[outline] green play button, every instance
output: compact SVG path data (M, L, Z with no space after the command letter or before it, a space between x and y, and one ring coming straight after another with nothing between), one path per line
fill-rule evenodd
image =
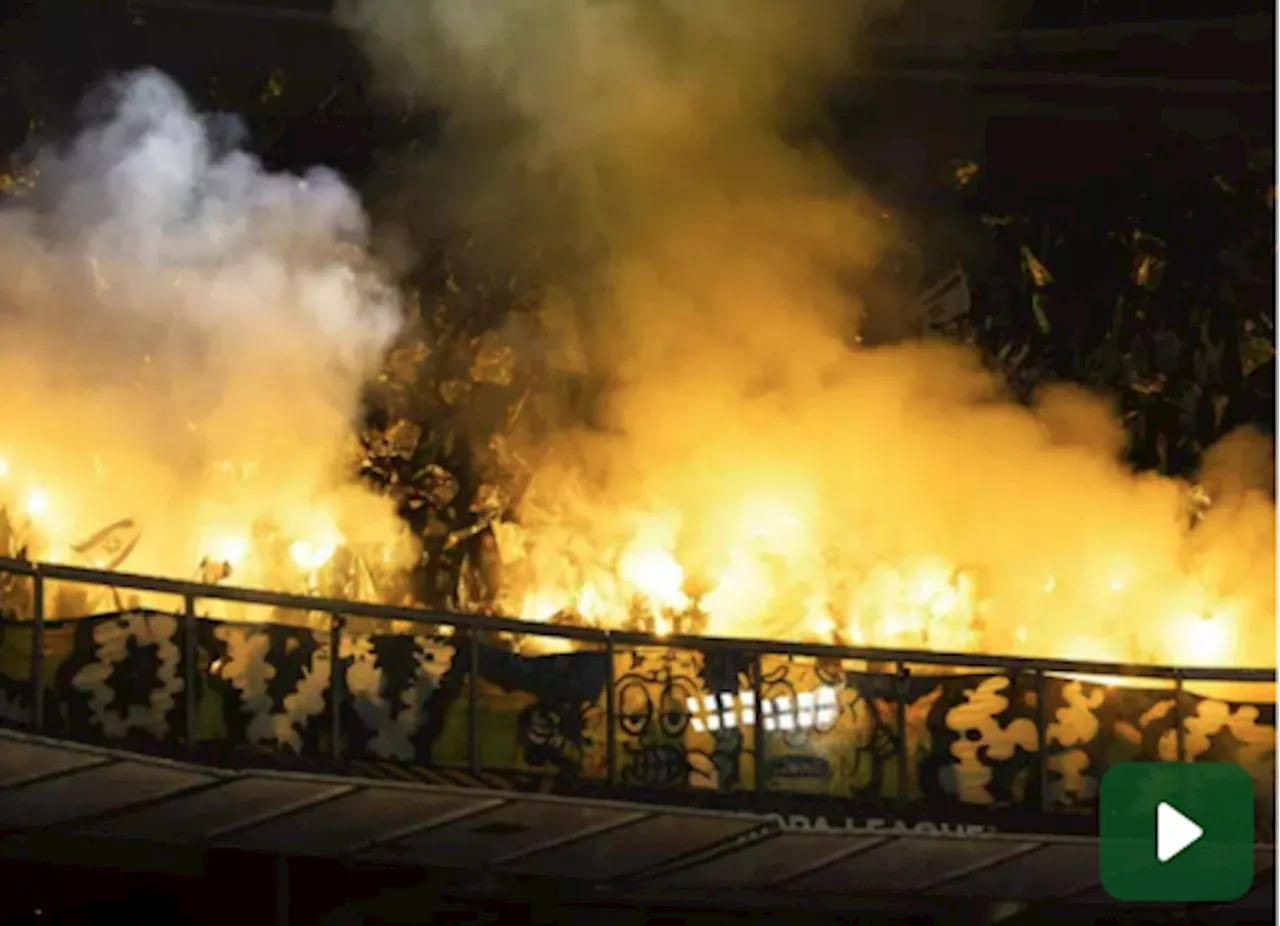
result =
M1103 778L1100 796L1101 830L1100 868L1103 887L1116 899L1134 902L1169 901L1188 902L1233 901L1249 891L1254 877L1254 833L1253 780L1241 767L1224 763L1124 763L1111 768Z

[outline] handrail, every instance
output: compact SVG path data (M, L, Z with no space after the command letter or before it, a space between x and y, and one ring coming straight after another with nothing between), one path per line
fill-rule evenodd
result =
M678 635L658 636L648 633L530 622L506 617L448 612L219 585L0 557L0 573L205 599L218 600L342 616L404 621L429 625L444 624L481 630L570 639L603 646L644 645L708 651L736 650L740 652L890 663L997 669L1013 672L1037 672L1197 681L1275 682L1278 676L1275 668L1180 667L931 651L755 639Z

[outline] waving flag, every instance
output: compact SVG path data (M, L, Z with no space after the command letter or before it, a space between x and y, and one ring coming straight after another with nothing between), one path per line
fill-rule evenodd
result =
M71 547L75 557L83 563L97 569L110 570L117 569L126 560L136 547L142 532L132 518L126 518L104 527L81 542Z

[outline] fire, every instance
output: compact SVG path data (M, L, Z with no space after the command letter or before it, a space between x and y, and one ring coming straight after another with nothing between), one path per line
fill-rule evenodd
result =
M534 593L527 597L519 615L521 619L533 623L548 623L556 616L566 610L568 603L565 599L542 594Z
M1250 598L1215 596L1210 577L1156 563L1150 579L1132 556L1118 549L1089 560L1057 563L1051 571L1029 569L1021 582L992 582L980 567L961 565L943 556L909 554L859 563L837 542L824 544L822 519L802 503L769 490L727 509L711 507L708 533L684 528L697 523L696 510L624 516L614 545L566 541L564 532L528 531L508 543L523 544L527 558L556 568L506 589L511 613L531 623L566 621L607 628L640 627L661 637L676 631L964 652L993 651L1104 662L1154 661L1180 665L1234 665L1260 661L1248 641L1267 616ZM165 559L163 549L151 549L143 569L180 575L199 559L225 565L241 584L315 591L317 578L350 543L338 525L343 512L322 505L281 504L253 466L217 466L227 480L214 482L206 510L228 512L240 504L243 515L197 529L189 558ZM67 519L82 507L71 484L56 492L49 477L35 478L0 457L0 503L23 536L44 537L55 559L80 546L68 542ZM1095 609L1100 633L1082 632L1070 618L1073 609ZM1146 647L1134 648L1123 628L1146 633ZM389 547L372 547L369 556L380 561L395 560ZM572 644L548 640L534 646L544 651L562 651ZM575 568L564 568L565 546L579 550ZM102 566L101 558L89 552L88 562Z
M322 568L332 557L337 549L337 542L329 540L315 541L300 540L291 544L289 550L292 560L301 568L309 572Z
M1175 661L1185 664L1198 664L1213 665L1245 661L1237 651L1237 628L1230 612L1223 611L1213 614L1185 614L1172 624L1172 655Z
M23 509L32 519L40 520L49 514L52 504L51 497L45 489L35 486L28 490L24 500Z
M222 496L220 507L210 503L219 493L211 491L208 510L225 510L226 502L238 502L244 513L238 526L215 522L193 527L194 540L186 542L179 534L174 545L142 545L140 552L126 564L131 571L145 571L189 579L197 563L215 564L222 572L195 574L206 581L220 581L234 575L236 584L285 590L314 591L316 577L333 563L339 550L352 547L337 527L336 513L324 505L279 505L270 493L256 494L259 487L249 479L250 493L239 499ZM114 529L94 531L99 525L75 518L86 507L71 486L55 491L50 480L23 480L5 457L2 461L5 480L0 483L0 514L7 518L10 534L0 537L9 547L0 550L0 555L15 555L23 546L35 558L110 569L113 557L125 544L133 554L132 521L119 522ZM403 552L390 542L363 547L361 553L383 566L403 562ZM284 551L285 556L273 555L272 549ZM156 525L165 536L166 523Z
M310 527L302 531L302 536L289 545L289 557L296 566L309 573L313 573L321 569L332 560L339 548L343 546L344 539L331 520L323 517L317 518L313 515Z
M622 516L622 553L614 559L603 542L593 559L590 546L582 542L572 572L543 545L547 536L534 527L512 542L528 546L530 559L558 564L542 576L526 573L520 614L534 620L576 620L600 627L641 627L661 636L678 627L716 636L792 639L898 648L1053 657L1093 662L1153 662L1178 665L1245 665L1261 660L1242 640L1265 640L1269 634L1267 602L1214 594L1214 576L1195 568L1195 558L1143 560L1120 544L1102 542L1094 555L1060 558L1050 570L1034 566L1009 572L933 555L906 553L890 558L872 555L858 563L859 543L843 544L839 532L824 539L822 518L780 502L776 492L740 504L733 517L711 505L708 521L718 529L700 534L696 508L663 517Z
M250 553L250 540L247 533L229 532L215 532L201 544L201 551L207 559L217 563L224 563L234 568L241 567Z
M619 576L649 607L656 615L668 610L683 611L689 606L690 600L683 590L684 572L681 566L667 550L654 547L646 548L637 545L623 554L618 565ZM598 599L598 594L589 586L594 598Z

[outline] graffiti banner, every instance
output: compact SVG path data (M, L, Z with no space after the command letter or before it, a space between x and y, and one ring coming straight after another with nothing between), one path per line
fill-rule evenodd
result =
M653 645L522 656L506 642L446 626L405 626L279 614L259 624L134 609L45 623L36 660L34 626L14 614L0 620L0 723L27 729L34 717L33 669L39 668L43 691L42 733L85 741L180 754L193 747L399 764L405 768L454 769L557 782L557 787L714 794L964 808L1027 808L1042 813L1092 816L1105 770L1127 761L1225 761L1245 767L1257 784L1259 839L1274 834L1275 701L1216 698L1164 685L984 671L944 674L791 655L759 655L720 646L705 651Z

